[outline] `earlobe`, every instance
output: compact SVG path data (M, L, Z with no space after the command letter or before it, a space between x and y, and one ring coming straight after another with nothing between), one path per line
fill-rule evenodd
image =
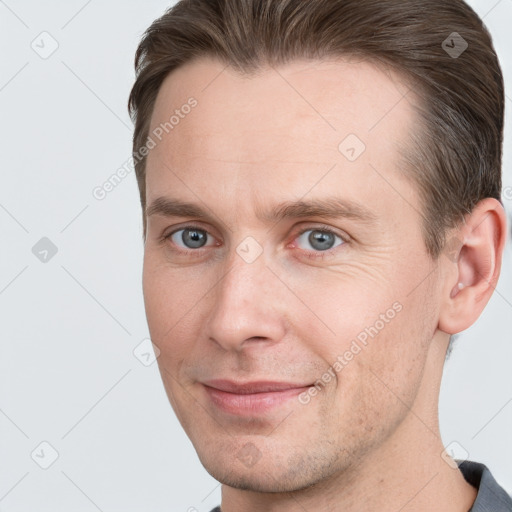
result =
M449 334L455 334L468 328L477 320L492 295L500 274L502 255L506 239L506 217L503 207L500 202L492 198L486 198L478 203L471 213L466 216L465 223L458 227L451 239L459 241L459 248L454 253L453 248L449 258L441 257L439 263L445 267L443 274L446 276L439 321L439 329Z

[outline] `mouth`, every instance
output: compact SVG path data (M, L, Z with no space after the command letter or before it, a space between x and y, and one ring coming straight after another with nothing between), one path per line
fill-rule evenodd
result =
M218 409L229 414L241 416L261 415L283 405L290 400L308 389L312 384L264 381L258 381L242 383L238 383L227 380L210 380L202 383L210 402Z

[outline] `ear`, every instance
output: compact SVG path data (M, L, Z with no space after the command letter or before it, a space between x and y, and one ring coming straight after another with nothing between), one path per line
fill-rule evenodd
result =
M442 300L438 328L449 334L455 334L468 328L477 320L492 295L498 280L501 268L502 257L507 235L507 222L504 208L497 199L487 198L480 201L470 214L466 215L464 223L452 232L443 252L441 264L445 267L445 280L442 291Z

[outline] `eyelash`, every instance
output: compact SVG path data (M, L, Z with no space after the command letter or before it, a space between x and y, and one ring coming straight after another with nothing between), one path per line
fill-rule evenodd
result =
M302 253L306 253L305 256L310 259L323 259L333 255L331 254L348 242L348 237L341 235L327 226L315 226L304 229L296 234L293 239L294 240L298 238L308 231L317 231L330 234L341 239L342 243L335 247L324 251L318 251L299 249ZM165 242L171 238L177 232L185 230L198 230L210 234L208 231L198 226L192 225L185 225L161 237L161 242ZM172 249L175 251L185 256L199 256L202 248L196 249Z

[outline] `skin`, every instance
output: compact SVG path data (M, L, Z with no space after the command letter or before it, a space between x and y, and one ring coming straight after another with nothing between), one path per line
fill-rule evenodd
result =
M208 472L222 483L222 511L418 511L436 510L468 512L477 493L441 456L443 445L439 432L437 408L442 369L450 335L473 325L488 301L498 278L506 233L505 213L496 199L481 200L464 224L448 233L448 238L461 240L459 249L434 261L428 255L422 235L420 204L414 183L400 173L397 142L404 142L417 121L413 106L417 99L398 76L367 63L347 60L295 62L245 78L216 60L202 58L173 71L161 85L151 122L152 131L193 95L199 104L152 149L147 160L147 206L161 196L192 202L209 212L210 218L153 214L148 217L143 276L144 299L151 338L160 351L159 368L170 403ZM225 413L212 403L201 382L218 377L241 382L260 380L291 381L312 386L330 368L333 376L305 405L295 398L266 413L245 418ZM321 199L335 195L371 210L375 219L368 223L355 218L311 216L267 222L256 214L284 201ZM354 338L398 302L402 309L339 371L332 371L334 362L349 349ZM337 148L348 134L356 134L367 149L352 163ZM191 225L206 232L207 244L201 248L185 247L179 230ZM264 252L249 264L235 250L250 235ZM307 237L327 226L337 234L328 250L319 250ZM254 463L246 464L240 455L248 452Z

